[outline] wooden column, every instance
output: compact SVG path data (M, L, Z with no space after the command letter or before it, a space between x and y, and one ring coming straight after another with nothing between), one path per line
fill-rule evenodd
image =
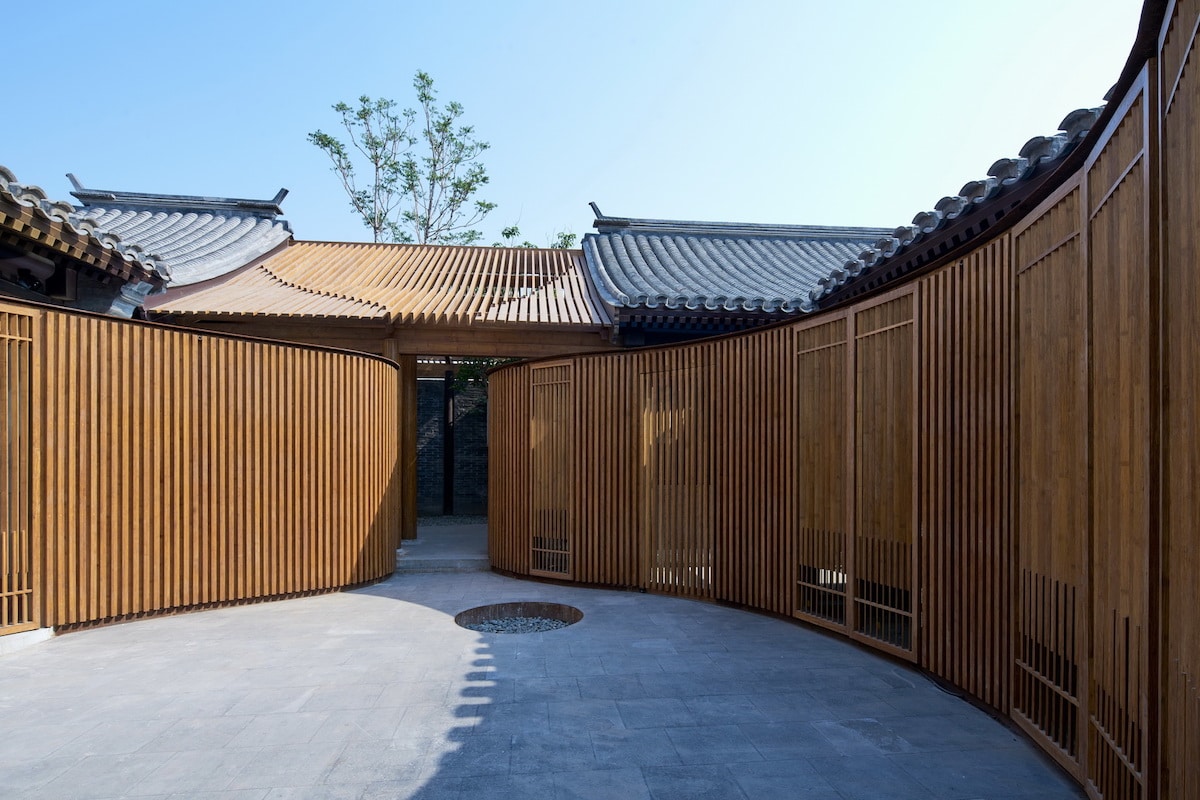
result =
M417 538L417 455L416 451L417 433L417 369L416 356L400 354L397 340L391 339L383 341L383 355L400 365L398 398L399 402L400 441L398 462L400 466L399 473L396 477L401 486L401 508L399 534L400 540Z

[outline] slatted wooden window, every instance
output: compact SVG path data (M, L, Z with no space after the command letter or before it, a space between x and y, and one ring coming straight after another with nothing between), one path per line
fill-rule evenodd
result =
M1091 591L1089 662L1087 696L1087 774L1097 793L1106 798L1134 800L1145 796L1147 696L1149 675L1148 606L1152 484L1157 483L1151 443L1158 416L1153 404L1157 367L1145 354L1153 351L1151 288L1158 280L1147 249L1149 238L1146 223L1147 186L1146 97L1140 92L1126 99L1106 144L1085 166L1086 231L1091 299L1090 345L1092 486L1090 554L1087 566Z
M38 618L35 600L36 560L31 515L33 497L31 453L34 379L32 353L34 343L35 317L28 311L0 304L0 372L4 385L3 405L0 409L0 634L14 633L38 627Z
M531 399L530 460L532 494L530 500L531 574L569 579L572 575L572 539L575 483L574 470L574 367L569 361L536 366L531 372Z
M847 447L849 398L847 389L848 321L844 318L795 331L796 362L796 459L804 468L797 473L799 528L797 550L798 570L796 615L823 624L844 628L847 621L846 602L848 591L847 532Z
M710 423L705 382L706 369L692 364L685 369L649 371L642 374L641 394L643 543L645 547L646 585L658 591L702 597L711 596L713 581L713 472ZM651 367L657 359L651 356Z
M1016 414L1017 499L1019 538L1015 658L1014 717L1070 769L1077 771L1082 727L1080 692L1086 684L1087 621L1085 555L1088 519L1088 439L1087 276L1081 256L1080 189L1075 181L1014 231L1017 333Z
M852 632L856 637L870 639L907 657L912 657L915 631L914 576L915 572L913 423L915 366L914 351L915 295L911 292L861 309L853 319L855 408L854 469L855 503L850 575L853 582Z

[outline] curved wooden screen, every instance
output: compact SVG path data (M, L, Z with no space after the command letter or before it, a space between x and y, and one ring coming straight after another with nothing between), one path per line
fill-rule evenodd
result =
M66 626L189 607L332 589L380 578L393 572L399 520L397 375L395 365L377 358L211 335L32 306L0 304L0 339L5 345L5 495L0 604L8 628L30 624ZM35 606L28 592L42 579ZM34 364L41 378L30 384L30 367Z
M849 520L846 461L850 414L848 398L849 377L847 371L849 345L848 320L844 317L795 330L796 361L793 381L796 387L796 459L805 469L796 472L795 491L798 497L798 528L796 536L797 590L794 613L801 618L842 629L847 625L849 588L847 552Z
M1008 228L891 292L772 329L658 350L573 358L575 417L556 409L529 409L534 425L575 419L575 502L584 510L572 531L577 552L587 553L586 582L724 600L799 618L915 662L1011 718L1096 798L1200 798L1200 448L1200 194L1200 82L1194 65L1200 0L1170 5L1159 39L1161 54L1129 78L1077 165ZM532 483L512 480L492 496L494 548L523 535L504 508L525 503ZM519 407L538 366L506 366L494 377L493 408ZM507 433L493 430L493 457L515 464L528 444L518 416Z
M1017 526L1015 656L1014 715L1070 766L1080 759L1081 699L1086 652L1086 550L1088 526L1088 276L1083 254L1080 190L1077 181L1053 198L1013 233L1016 305L1015 440Z
M575 485L574 422L575 403L573 374L575 365L569 362L540 364L531 370L530 391L530 482L532 486L530 532L530 574L548 577L570 578L573 574L574 504Z
M5 379L3 406L0 410L0 490L0 634L16 633L38 627L40 622L35 601L35 583L38 573L31 515L34 444L32 436L34 389L35 385L33 347L37 337L37 315L16 307L0 305L0 373Z
M707 386L707 370L702 363L662 359L663 353L654 353L642 360L640 372L641 419L640 456L642 530L644 576L642 584L656 591L711 598L713 589L714 513L714 465L710 454L713 446Z
M1161 119L1161 159L1156 175L1154 158L1150 158L1151 179L1161 176L1161 247L1162 281L1158 295L1150 287L1150 312L1160 309L1163 395L1161 401L1161 478L1151 485L1152 496L1161 498L1161 577L1164 588L1156 609L1162 620L1161 690L1148 693L1151 715L1162 714L1161 770L1165 792L1174 797L1200 797L1200 635L1200 536L1197 532L1200 515L1200 361L1197 351L1200 298L1200 181L1200 75L1197 71L1197 30L1200 25L1200 0L1175 3L1162 30L1161 43L1159 106L1151 119ZM1152 538L1151 567L1156 565ZM1150 576L1152 590L1156 588L1153 570Z
M861 304L853 315L854 434L852 455L854 504L848 575L851 588L850 628L854 636L911 658L916 630L913 574L916 549L913 503L915 485L913 445L915 401L914 328L915 294L910 288L895 298Z

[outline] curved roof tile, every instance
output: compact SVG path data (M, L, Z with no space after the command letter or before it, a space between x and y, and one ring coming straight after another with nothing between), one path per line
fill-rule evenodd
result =
M45 192L36 185L20 183L12 171L0 164L0 200L29 209L30 213L43 219L61 224L68 231L86 242L90 242L116 255L124 265L122 271L143 274L152 282L160 285L170 279L170 266L145 250L141 243L121 236L119 231L106 227L91 214L85 212L64 201L53 201L48 199Z
M244 266L272 251L292 237L288 222L277 218L282 211L279 205L287 191L282 189L272 201L108 191L84 188L73 175L68 175L76 189L72 193L83 205L76 213L91 220L98 226L140 246L170 270L169 286L184 286L215 278Z
M594 206L597 232L584 236L583 247L589 273L603 301L617 310L650 310L663 308L674 311L796 313L809 303L808 296L819 280L880 240L893 241L895 231L879 228L766 225L720 222L674 221L605 217Z
M893 234L899 245L893 248L882 247L878 244L848 259L840 269L833 269L811 289L804 301L805 310L812 310L820 300L843 288L847 283L871 273L952 221L986 205L1003 194L1008 187L1027 179L1036 172L1039 165L1050 164L1064 158L1087 134L1100 117L1104 107L1073 110L1060 123L1060 131L1054 135L1033 137L1024 144L1016 158L1002 158L992 164L985 179L968 182L956 196L944 197L936 203L934 209L920 212L913 217L912 225L897 228Z

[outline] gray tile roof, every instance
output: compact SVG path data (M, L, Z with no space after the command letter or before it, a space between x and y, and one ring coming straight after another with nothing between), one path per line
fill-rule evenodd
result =
M157 283L166 282L170 277L168 265L149 252L136 240L122 236L119 232L105 226L89 211L79 209L67 202L50 200L43 189L35 185L19 183L13 172L0 164L0 201L8 202L24 208L46 220L60 223L82 240L91 242L116 255L137 273L144 274Z
M122 241L135 243L170 271L169 286L183 286L218 277L245 265L270 252L291 238L290 225L277 217L283 213L279 205L288 191L284 188L272 200L258 200L155 194L86 189L69 173L74 189L72 193L83 204L77 213L119 236Z
M759 312L787 314L800 312L819 280L891 231L887 229L675 221L605 217L594 204L596 232L584 236L583 247L591 276L605 302L619 311L664 309L703 312Z
M896 265L940 236L944 238L959 220L986 212L988 208L996 205L1002 214L1005 198L1023 183L1037 176L1043 176L1058 162L1065 158L1089 132L1104 111L1104 107L1074 110L1064 118L1056 135L1034 137L1023 146L1017 158L1003 158L992 164L985 178L966 183L957 195L944 197L936 203L933 209L915 214L911 224L897 228L823 275L804 300L806 310L814 310L821 301L843 291ZM988 229L987 225L969 226L969 233L979 234ZM909 270L896 270L902 275Z

